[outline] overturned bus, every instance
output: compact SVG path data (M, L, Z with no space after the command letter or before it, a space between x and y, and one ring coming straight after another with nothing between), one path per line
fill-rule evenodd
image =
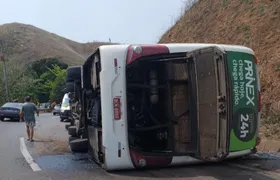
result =
M154 45L112 45L100 46L85 62L82 66L69 67L67 75L67 91L70 92L72 117L72 125L68 128L70 148L74 152L88 152L99 165L107 170L114 170L166 166L211 161L219 161L229 158L245 156L255 152L259 142L258 131L260 119L260 84L256 58L253 51L249 48L241 46L214 44L156 44Z

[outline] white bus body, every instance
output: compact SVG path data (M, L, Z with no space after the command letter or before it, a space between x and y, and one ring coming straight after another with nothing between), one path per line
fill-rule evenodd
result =
M99 93L101 106L101 124L103 125L98 126L93 123L87 123L91 120L86 119L85 122L88 134L88 140L91 148L90 152L96 162L100 164L105 170L113 170L130 169L157 166L167 166L198 163L204 161L218 161L224 159L244 156L252 153L257 144L254 139L257 135L257 130L249 140L241 141L231 139L233 129L229 123L221 124L224 117L224 121L235 121L232 114L228 114L231 109L232 92L227 91L233 88L228 84L223 86L228 88L226 92L224 87L226 109L222 115L219 115L220 110L217 104L217 112L211 123L219 123L212 139L206 139L210 137L202 137L202 134L198 134L199 142L192 142L197 149L190 149L188 153L184 148L176 145L165 145L176 150L163 150L159 153L153 152L143 152L133 149L129 142L129 134L128 115L127 108L129 108L128 99L127 84L128 68L138 61L151 61L144 58L156 59L163 62L182 62L195 55L194 63L199 62L199 57L206 53L203 49L212 48L226 57L221 57L224 64L219 73L224 73L225 78L228 78L225 72L231 75L230 68L228 70L227 62L233 61L226 55L230 52L244 54L244 57L248 55L254 57L254 53L251 49L241 46L213 44L158 44L154 45L113 45L101 46L87 59L82 68L82 89L92 89ZM205 118L202 113L197 113L196 116L198 123L197 127L206 133L209 132L202 127ZM205 143L207 140L217 143L208 153ZM257 119L254 128L258 129L259 123L259 107L256 108ZM258 73L255 68L253 73L256 73L257 83L256 90L260 92ZM197 111L204 108L201 99L201 103L196 103L197 107ZM238 149L237 144L242 142L245 148ZM199 70L196 70L196 81L199 81ZM202 99L201 94L197 93L197 98ZM218 84L226 84L227 80ZM157 101L159 97L155 97L153 101ZM173 135L168 131L168 137ZM219 88L218 85L212 88ZM257 99L260 98L257 92ZM148 137L146 141L151 140ZM165 140L169 143L175 143ZM210 77L210 69L208 74ZM258 106L260 102L257 100ZM195 131L192 133L199 133ZM205 114L209 113L205 111Z

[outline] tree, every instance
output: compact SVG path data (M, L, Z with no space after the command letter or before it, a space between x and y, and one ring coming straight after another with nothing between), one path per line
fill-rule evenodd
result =
M34 83L33 89L31 90L36 98L37 99L41 102L47 102L50 100L58 100L63 97L63 91L65 86L65 82L66 68L69 66L59 61L59 59L53 58L48 58L46 59L42 59L38 61L36 61L32 63L28 66L29 71L31 72L34 78L33 85Z
M15 65L8 61L6 61L7 74L8 82L8 86L10 94L10 98L11 100L16 99L20 99L18 100L23 101L25 96L30 95L32 94L28 94L31 86L32 88L33 80L32 75L24 68L16 67ZM0 87L0 93L4 95L0 97L0 103L1 105L5 103L6 101L6 96L5 98L6 91L4 83L4 74L2 68L3 70L3 63L0 63L0 82L2 83Z
M33 74L36 78L40 77L43 73L47 72L50 68L52 69L54 65L56 65L60 67L62 69L67 69L68 65L62 62L57 58L44 58L33 62L28 65L28 69L33 72Z
M65 91L66 85L66 69L62 69L58 66L54 66L53 70L53 74L54 72L56 76L54 80L55 81L52 81L51 87L50 98L53 102L55 100L57 101L61 101L63 97Z
M23 102L25 96L31 96L33 100L39 100L39 102L47 102L50 100L55 100L59 101L63 98L66 82L66 68L69 66L61 62L55 58L47 58L34 62L23 68L21 67L17 67L10 62L6 61L8 82L10 94L10 99L18 99ZM0 96L0 105L5 104L5 90L3 67L3 63L0 62L0 92L3 96Z

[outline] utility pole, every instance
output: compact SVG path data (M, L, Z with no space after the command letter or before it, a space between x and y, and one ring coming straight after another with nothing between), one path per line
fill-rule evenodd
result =
M4 74L4 78L6 90L6 101L10 101L9 94L8 84L7 73L6 64L5 59L2 53L0 55L0 60L3 61L3 66Z

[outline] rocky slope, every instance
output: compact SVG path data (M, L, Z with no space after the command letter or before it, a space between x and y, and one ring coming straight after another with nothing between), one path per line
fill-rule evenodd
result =
M274 109L278 115L279 108L274 106L280 101L280 24L280 0L241 0L200 0L188 10L185 13L178 21L175 25L170 28L160 39L160 43L182 42L197 43L212 43L235 44L247 46L254 50L258 59L259 68L261 75L262 101L262 113L264 118L270 117L269 121L280 121L279 116L271 116L271 108L275 107Z

